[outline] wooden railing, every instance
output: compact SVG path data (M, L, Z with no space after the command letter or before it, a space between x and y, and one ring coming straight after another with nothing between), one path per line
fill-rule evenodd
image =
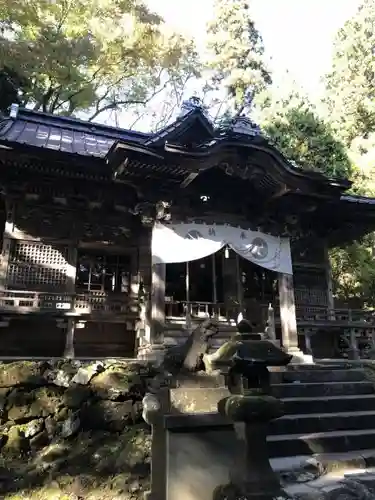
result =
M354 324L366 326L375 325L375 311L367 311L356 309L345 309L341 308L333 309L317 306L298 306L297 304L296 309L297 322L302 323L311 323L330 324L334 322L338 324ZM165 305L165 313L167 321L173 321L177 319L195 319L211 317L215 317L223 321L235 321L240 310L240 308L237 304L229 307L222 303L202 302L172 301L167 301ZM268 305L262 303L261 306L263 319L267 319L267 313ZM275 322L279 325L280 319L278 306L275 306ZM246 310L246 303L244 305Z
M111 316L122 315L139 316L140 307L137 301L126 295L109 295L102 293L54 293L27 291L6 290L0 292L0 313L16 313L20 314L37 313L49 313L81 316L90 315L106 315ZM200 319L214 317L221 321L229 323L235 321L240 310L240 306L236 304L228 306L223 303L175 301L166 301L165 308L166 321ZM356 309L332 309L316 306L296 306L297 321L301 324L306 323L330 324L334 323L344 325L355 325L375 328L375 311L367 311ZM275 319L277 325L280 321L278 307L275 306ZM266 320L268 305L262 304L263 315Z
M106 294L94 293L52 293L28 291L5 290L0 292L0 312L4 312L24 314L31 313L60 313L68 315L88 315L92 314L101 315L101 314L108 315L138 314L138 305L136 301L131 299L127 296L111 296Z
M191 317L191 319L195 319L214 317L222 321L236 320L239 310L239 306L235 305L229 307L222 303L204 302L171 301L166 301L165 310L166 319L172 321L176 319L187 318L187 323Z
M346 323L351 324L355 323L367 325L375 324L375 311L368 311L360 309L343 309L345 308L330 309L321 307L297 306L296 311L297 320L300 322L327 322Z

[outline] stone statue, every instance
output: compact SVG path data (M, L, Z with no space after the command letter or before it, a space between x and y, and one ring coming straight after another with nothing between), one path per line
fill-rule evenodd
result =
M210 318L209 318L204 321L195 329L192 332L182 345L174 346L167 349L161 367L173 374L175 374L181 371L192 372L204 370L203 357L208 351L212 337L218 333L218 326L216 321Z

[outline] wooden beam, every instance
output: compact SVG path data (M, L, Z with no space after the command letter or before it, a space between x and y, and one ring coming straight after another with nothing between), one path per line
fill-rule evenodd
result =
M198 172L194 173L190 173L183 181L180 185L180 188L185 188L194 181L199 174Z

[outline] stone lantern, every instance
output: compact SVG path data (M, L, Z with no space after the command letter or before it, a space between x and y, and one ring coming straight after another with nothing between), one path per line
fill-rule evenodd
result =
M212 373L216 372L224 374L230 395L220 400L218 404L218 410L221 415L232 421L239 444L236 454L236 458L229 472L230 480L229 484L219 486L213 494L213 500L270 500L276 498L287 498L282 490L277 476L270 464L267 446L267 429L270 421L283 415L282 402L271 395L268 366L286 366L291 360L292 356L287 354L268 340L262 340L260 334L244 333L239 333L212 354L205 355L203 359L207 372Z

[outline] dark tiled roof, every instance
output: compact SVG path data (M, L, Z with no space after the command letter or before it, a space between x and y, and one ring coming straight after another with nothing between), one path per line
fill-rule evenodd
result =
M214 135L214 128L207 118L201 111L199 108L191 110L183 115L179 116L175 121L158 131L147 139L145 143L146 145L151 146L163 144L167 139L169 140L174 139L185 132L189 128L193 127L195 125L200 124L206 132L205 136L208 135L211 139Z
M353 203L371 205L375 205L375 198L369 197L360 196L352 195L342 195L339 200L350 202L348 203Z
M26 110L20 110L16 119L6 118L0 121L0 142L5 143L15 143L80 155L104 158L112 146L117 141L133 141L137 143L142 143L149 139L152 135L105 126L71 118L62 117Z

